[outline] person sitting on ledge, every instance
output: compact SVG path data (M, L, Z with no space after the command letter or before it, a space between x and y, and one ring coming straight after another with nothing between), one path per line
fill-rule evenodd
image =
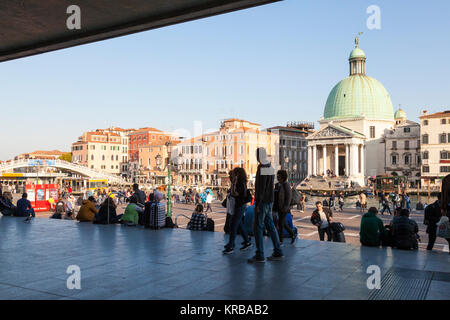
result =
M204 205L198 204L195 209L187 226L187 229L197 231L202 231L206 229L206 217L204 213L203 215L203 206Z
M30 201L27 198L27 193L23 193L22 197L17 203L17 208L14 215L18 217L28 217L31 215L34 219L35 215L35 212L31 205Z
M76 219L81 222L91 222L93 221L95 216L98 212L98 211L95 206L96 201L94 197L93 196L89 196L88 200L83 200L82 205L77 215Z
M126 208L124 213L120 219L121 222L130 226L134 226L138 225L139 219L139 213L143 214L143 209L139 206L137 205L138 201L137 197L134 195L129 198L129 203Z
M419 231L417 223L413 220L409 218L410 211L406 209L402 209L399 216L395 216L392 222L392 229L393 243L394 247L400 249L409 250L414 249L414 250L418 249L418 231Z
M381 245L382 238L385 236L385 229L383 223L381 219L377 217L378 211L376 207L371 207L366 214L365 213L361 219L360 230L360 241L363 246L372 246L377 247Z
M10 198L10 197L5 194L2 193L0 188L0 212L5 216L9 216L14 215L16 208L12 202Z
M100 207L100 209L96 215L95 216L93 223L96 224L109 224L113 224L117 223L119 219L118 218L116 212L116 205L114 202L113 198L109 196L103 202ZM108 217L108 213L109 215L109 220Z

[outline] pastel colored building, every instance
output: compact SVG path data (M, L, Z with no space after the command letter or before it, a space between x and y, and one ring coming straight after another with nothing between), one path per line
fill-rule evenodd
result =
M98 129L100 130L85 132L79 137L78 141L72 144L72 162L85 166L89 168L99 170L117 175L121 173L122 165L123 161L128 159L123 158L125 149L129 145L122 142L126 142L120 134L105 130Z
M262 130L260 124L244 120L232 118L222 121L219 130L186 140L180 143L177 147L179 171L179 183L186 185L200 185L223 186L228 183L228 171L236 167L241 167L245 169L251 186L255 177L258 164L256 158L256 149L260 147L266 148L268 157L275 169L279 168L279 160L278 156L279 148L279 136L266 130Z
M421 145L422 161L422 166L421 170L422 180L422 186L426 188L429 186L438 188L441 184L441 179L450 173L450 110L429 114L425 110L420 118Z

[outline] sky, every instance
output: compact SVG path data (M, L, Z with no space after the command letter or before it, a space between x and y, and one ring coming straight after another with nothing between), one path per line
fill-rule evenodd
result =
M354 37L361 31L360 47L367 53L366 74L380 81L389 92L395 109L400 105L410 120L417 121L422 111L436 112L450 109L450 18L450 1L386 0L286 0L276 3L67 49L0 63L0 107L2 111L0 160L10 159L19 154L36 150L53 150L70 151L71 145L84 131L113 126L126 128L153 127L169 131L184 129L193 132L195 121L201 121L203 130L217 129L222 119L235 117L259 123L264 127L284 125L289 121L304 121L317 122L323 114L326 99L333 86L348 75L348 57L354 46ZM381 11L381 30L368 30L366 22L370 15L366 11L370 5L378 5Z

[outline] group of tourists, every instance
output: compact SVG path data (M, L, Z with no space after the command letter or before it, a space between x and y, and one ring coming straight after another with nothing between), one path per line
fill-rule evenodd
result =
M380 191L378 194L379 202L379 207L381 210L381 214L384 215L384 212L388 211L391 216L392 212L390 208L390 203L392 203L392 207L393 211L394 211L400 208L401 209L405 209L410 210L411 208L411 202L409 196L404 192L400 194L397 192L388 193L384 193Z
M30 202L27 198L27 193L23 193L21 199L18 200L16 205L13 204L13 200L12 196L10 192L4 193L0 187L0 212L5 216L27 217L26 221L29 221L33 217L35 217L35 212Z
M390 224L384 225L382 220L377 216L378 212L377 208L371 207L361 220L360 233L360 241L363 246L370 246L374 247L383 246L390 246L394 248L409 250L414 250L418 249L418 244L421 240L418 233L419 229L416 221L410 218L410 210L397 205L394 212L394 216ZM438 234L438 230L442 229L438 236L446 239L450 246L450 227L447 213L449 209L449 205L444 205L442 192L440 193L437 200L426 208L424 212L424 223L427 227L426 232L428 235L428 241L427 250L432 250Z
M253 245L249 236L250 231L255 236L256 254L247 261L251 263L265 263L263 236L265 232L270 237L273 245L273 254L266 259L273 261L283 259L284 255L282 250L283 236L286 230L293 244L297 238L297 234L286 223L286 217L289 212L292 205L292 191L291 187L287 181L287 173L284 169L277 172L277 183L275 184L275 173L273 168L267 158L266 150L263 148L258 148L256 154L258 165L255 182L254 196L247 187L247 175L244 168L238 167L229 172L229 177L231 185L225 198L221 204L227 208L227 216L230 217L229 232L229 238L227 243L224 247L223 254L230 254L234 252L236 236L240 234L243 240L241 250L247 250ZM277 216L277 228L274 222L274 216ZM250 223L252 226L251 230L247 227Z
M337 196L335 192L336 191L332 191L329 198L327 199L326 197L322 202L322 206L324 207L328 207L328 208L330 211L332 207L334 211L340 210L338 211L343 211L344 201L344 195L341 191ZM337 204L338 208L337 210L336 206Z

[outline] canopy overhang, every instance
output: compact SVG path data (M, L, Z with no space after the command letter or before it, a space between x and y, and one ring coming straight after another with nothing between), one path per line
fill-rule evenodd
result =
M98 41L175 24L279 1L282 0L126 0L36 0L32 1L14 0L1 0L0 5L0 62ZM80 8L81 28L69 30L66 23L72 12L67 14L67 8L72 5L76 5Z

